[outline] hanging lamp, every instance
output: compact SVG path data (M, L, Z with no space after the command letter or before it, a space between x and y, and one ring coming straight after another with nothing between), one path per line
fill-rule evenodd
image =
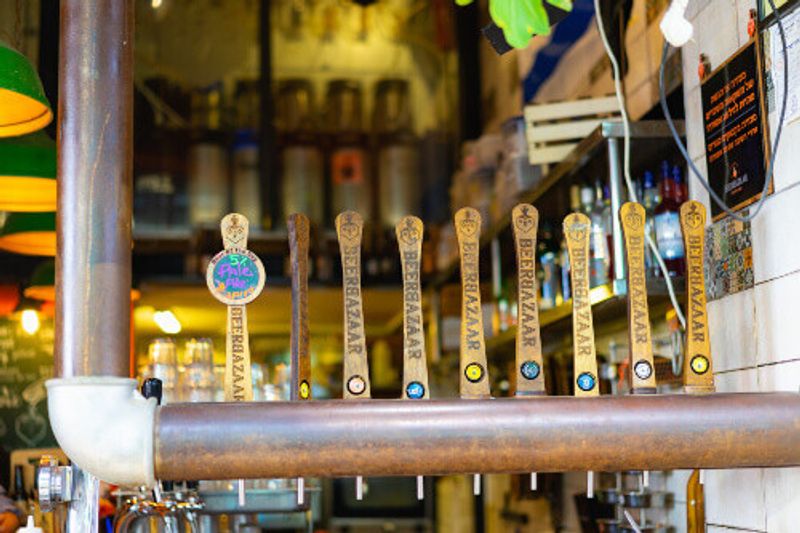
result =
M56 256L56 212L28 213L13 212L8 214L4 224L0 229L0 250L27 255Z
M29 135L0 139L0 210L15 212L31 212L56 211L56 170L57 162L55 142L41 131Z
M19 136L39 130L48 125L53 120L53 113L50 104L45 95L41 81L35 69L28 58L4 42L0 42L0 137Z

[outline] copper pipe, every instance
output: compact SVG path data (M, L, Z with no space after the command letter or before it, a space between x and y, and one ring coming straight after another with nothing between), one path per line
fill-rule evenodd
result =
M131 0L62 0L59 78L58 135L58 203L57 220L58 246L56 266L56 376L129 376L131 263L133 39L133 4Z
M172 404L160 408L155 435L156 477L162 479L189 479L278 478L327 476L430 475L465 473L537 472L640 469L717 468L800 465L800 394L790 393L761 394L667 395L585 398L555 397L524 399L403 401L399 400L283 402L232 404Z

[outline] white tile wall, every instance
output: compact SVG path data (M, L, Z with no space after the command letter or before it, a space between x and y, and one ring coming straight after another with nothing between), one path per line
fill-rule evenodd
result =
M764 482L762 469L737 469L733 470L709 470L705 472L705 487L706 523L731 526L745 529L766 530L766 515L764 501Z
M768 200L762 212L753 222L753 257L756 288L708 304L716 383L718 392L739 392L783 390L798 391L800 387L800 255L800 187L787 188L800 181L800 123L795 123L784 129L782 145L778 155L775 176L776 194ZM800 533L800 468L790 469L752 469L707 471L705 488L707 533L729 533L745 531L765 531L771 533ZM690 0L686 15L698 29L725 28L721 31L698 31L683 51L684 91L687 117L687 134L690 154L705 175L706 167L703 147L702 112L696 72L699 52L707 54L714 69L738 48L746 43L749 9L755 5L755 0ZM693 176L690 180L690 196L709 207L708 196Z
M760 390L764 392L785 391L800 392L800 360L785 362L758 367L758 378Z
M758 324L756 329L757 353L757 360L759 364L790 360L800 358L800 330L797 319L800 308L800 273L795 273L769 282L756 285L754 289L754 304L757 311Z
M713 361L715 371L725 371L756 366L756 329L755 322L756 318L753 289L748 289L708 303L708 314L711 345L711 352L714 356Z
M755 279L756 283L775 278L800 269L800 187L795 187L779 192L768 198L762 212L752 221L753 258Z
M737 29L737 9L736 0L710 0L706 6L697 16L693 22L696 29L694 33L694 39L697 43L698 54L684 56L696 67L699 53L705 53L708 57L713 70L720 65L739 48L738 34L734 31L709 31L713 29Z
M800 120L784 125L775 161L774 182L775 191L778 192L800 181L800 152L797 148L800 144ZM777 128L777 112L770 114L770 135L772 136L771 145L774 143L774 138Z
M703 115L700 87L696 86L687 92L684 92L686 120L686 136L687 150L693 161L699 158L705 159L705 138L702 119Z
M763 530L757 530L738 528L721 526L719 525L708 525L705 533L763 533Z
M737 0L737 30L738 42L740 47L746 44L750 40L747 30L747 26L749 18L749 11L756 8L756 4L755 0Z
M764 479L766 514L766 530L770 533L792 533L800 530L800 472L800 468L777 468L773 469L764 469ZM766 392L775 391L785 391L798 392L800 388L800 360L759 367L759 381L761 390ZM777 281L767 285L778 285Z
M690 168L687 174L688 178L690 194L689 195L692 200L699 201L705 206L707 214L707 224L710 225L711 221L710 198L708 193L705 189L699 182L699 179ZM707 164L705 154L693 160L693 161L704 180L706 179L707 173Z
M716 391L722 393L747 392L759 392L758 373L758 369L754 368L719 373L715 372L715 379Z
M783 468L781 469L764 469L764 477L766 512L766 531L770 533L794 533L800 529L800 504L798 500L798 487L800 487L800 468Z

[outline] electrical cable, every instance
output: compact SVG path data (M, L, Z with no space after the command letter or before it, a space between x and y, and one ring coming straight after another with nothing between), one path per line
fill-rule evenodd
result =
M768 190L773 180L774 165L781 136L786 112L788 88L788 55L783 23L780 12L776 7L773 0L768 0L770 6L775 14L782 46L784 83L781 108L777 129L771 152L769 165L764 184L760 197L752 211L745 215L740 215L730 209L711 187L696 166L689 155L676 130L666 102L664 79L665 65L670 46L668 42L664 42L659 75L659 82L660 104L675 142L689 167L713 200L726 214L739 221L745 223L750 222L761 210L767 197Z
M630 125L625 103L625 99L621 83L621 77L620 68L606 35L600 9L599 0L594 0L595 15L599 33L607 55L611 63L616 97L619 105L623 128L623 175L628 191L629 200L639 202L630 172ZM686 325L686 320L679 304L669 272L657 246L649 232L645 232L645 239L664 277L669 297L681 326L685 331Z

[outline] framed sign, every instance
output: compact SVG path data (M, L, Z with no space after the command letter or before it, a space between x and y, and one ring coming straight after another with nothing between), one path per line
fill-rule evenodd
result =
M705 142L709 184L719 197L733 210L739 210L757 201L763 189L769 152L768 138L766 131L766 112L764 100L761 61L757 42L755 38L739 50L728 60L703 81L701 88ZM721 219L726 214L713 202L711 208L713 221Z

